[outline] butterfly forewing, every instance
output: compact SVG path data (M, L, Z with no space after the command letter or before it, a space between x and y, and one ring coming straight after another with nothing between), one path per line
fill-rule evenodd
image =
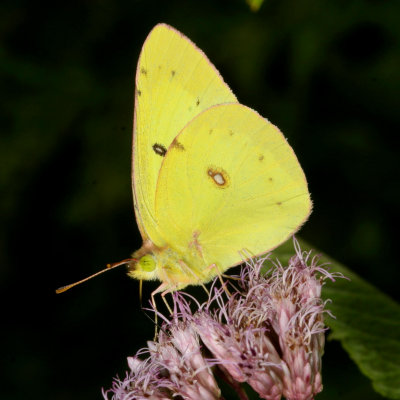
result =
M139 59L136 76L134 136L133 151L133 180L135 211L143 238L150 238L153 243L159 246L165 246L165 239L160 231L155 214L155 206L156 186L161 164L172 141L193 118L204 110L216 104L236 102L237 100L218 72L201 50L196 47L190 40L168 25L159 24L151 31L144 44Z

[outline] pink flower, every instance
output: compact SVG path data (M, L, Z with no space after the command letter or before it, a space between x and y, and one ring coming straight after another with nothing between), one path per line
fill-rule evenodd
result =
M184 399L201 400L212 400L220 398L220 391L209 366L201 352L198 335L193 330L190 324L180 321L169 325L164 324L156 342L148 341L148 348L141 351L138 355L149 354L148 358L143 361L137 357L128 357L128 363L131 370L123 381L115 379L112 388L103 395L108 399L108 394L112 394L112 400L134 400L146 399L159 400L170 399L174 396L179 395Z
M148 358L144 362L136 356L128 359L131 371L123 381L116 379L110 391L113 400L150 399L171 399L178 395L185 399L220 399L220 392L211 370L216 368L227 382L234 386L240 399L248 399L240 384L246 381L263 399L278 400L283 396L289 400L309 400L322 390L321 359L323 351L325 326L323 320L325 305L320 296L325 278L333 280L342 274L331 274L318 264L318 257L311 258L311 252L301 252L298 243L294 240L296 252L285 269L279 262L273 263L267 258L247 263L243 268L233 293L228 296L226 288L217 288L214 283L211 296L205 304L200 305L195 301L198 311L191 313L189 296L179 292L174 294L174 314L171 321L164 323L156 342L148 342L148 349L142 350L139 354L149 353ZM259 273L269 262L270 270L265 274ZM204 353L206 347L213 358L205 358Z

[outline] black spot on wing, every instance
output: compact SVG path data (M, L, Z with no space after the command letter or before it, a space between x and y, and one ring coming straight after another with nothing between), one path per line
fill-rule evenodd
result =
M164 157L167 151L167 149L162 144L156 143L151 147L156 154L161 156Z
M172 78L176 75L176 71L175 70L171 70L171 78Z
M196 106L199 106L200 103L200 99L198 98L197 97Z
M260 154L258 158L259 161L263 161L264 159L264 155L262 154Z
M140 72L142 73L140 74L147 75L147 70L143 67L142 67Z

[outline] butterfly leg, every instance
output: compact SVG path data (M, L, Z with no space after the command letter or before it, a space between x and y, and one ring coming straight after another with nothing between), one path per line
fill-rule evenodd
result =
M223 280L223 276L224 276L219 270L218 266L214 263L207 267L207 269L211 269L210 270L215 268L217 272L217 275L219 279L224 290L228 296L229 298L231 295L231 294L228 289L225 282Z
M185 272L190 274L199 280L198 284L199 283L205 291L208 296L210 296L210 294L208 290L199 277L190 269L184 261L180 260L179 259L179 263L182 268Z
M226 279L232 279L230 280L240 281L241 279L240 277L236 276L232 276L224 274L221 275L221 276Z
M161 293L161 296L167 308L171 315L173 313L171 308L167 302L165 298L165 295L174 291L174 290L169 287L168 283L163 282L156 290L154 290L151 294L151 301L154 308L156 311L155 295L159 293Z
M168 287L167 283L163 282L160 286L151 293L151 303L155 312L155 316L154 320L155 324L155 331L154 340L156 340L158 333L158 328L157 330L158 324L158 312L155 300L155 295L158 293L163 293L166 289ZM170 310L169 306L167 304L167 308Z
M167 289L161 293L161 297L168 310L171 316L173 313L173 312L168 303L165 297L168 294L173 292L175 290L171 289Z

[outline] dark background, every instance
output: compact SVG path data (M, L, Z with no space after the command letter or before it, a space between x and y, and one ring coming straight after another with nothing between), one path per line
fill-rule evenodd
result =
M191 38L210 57L241 102L253 108L280 127L295 150L306 173L315 209L301 233L302 237L345 264L386 293L398 298L398 231L397 152L394 141L399 128L400 1L349 1L267 0L258 14L252 13L243 1L137 1L109 0L70 2L5 1L0 4L0 163L0 269L2 317L1 332L1 399L100 399L100 387L110 388L113 375L125 375L126 359L153 337L153 325L140 308L137 282L127 278L123 268L108 273L62 295L54 295L54 289L102 269L108 263L125 258L141 244L133 213L130 174L134 73L141 46L150 29L158 22L168 22ZM318 399L379 399L337 342L328 343L323 365L325 389ZM143 298L147 299L155 284L145 282Z

